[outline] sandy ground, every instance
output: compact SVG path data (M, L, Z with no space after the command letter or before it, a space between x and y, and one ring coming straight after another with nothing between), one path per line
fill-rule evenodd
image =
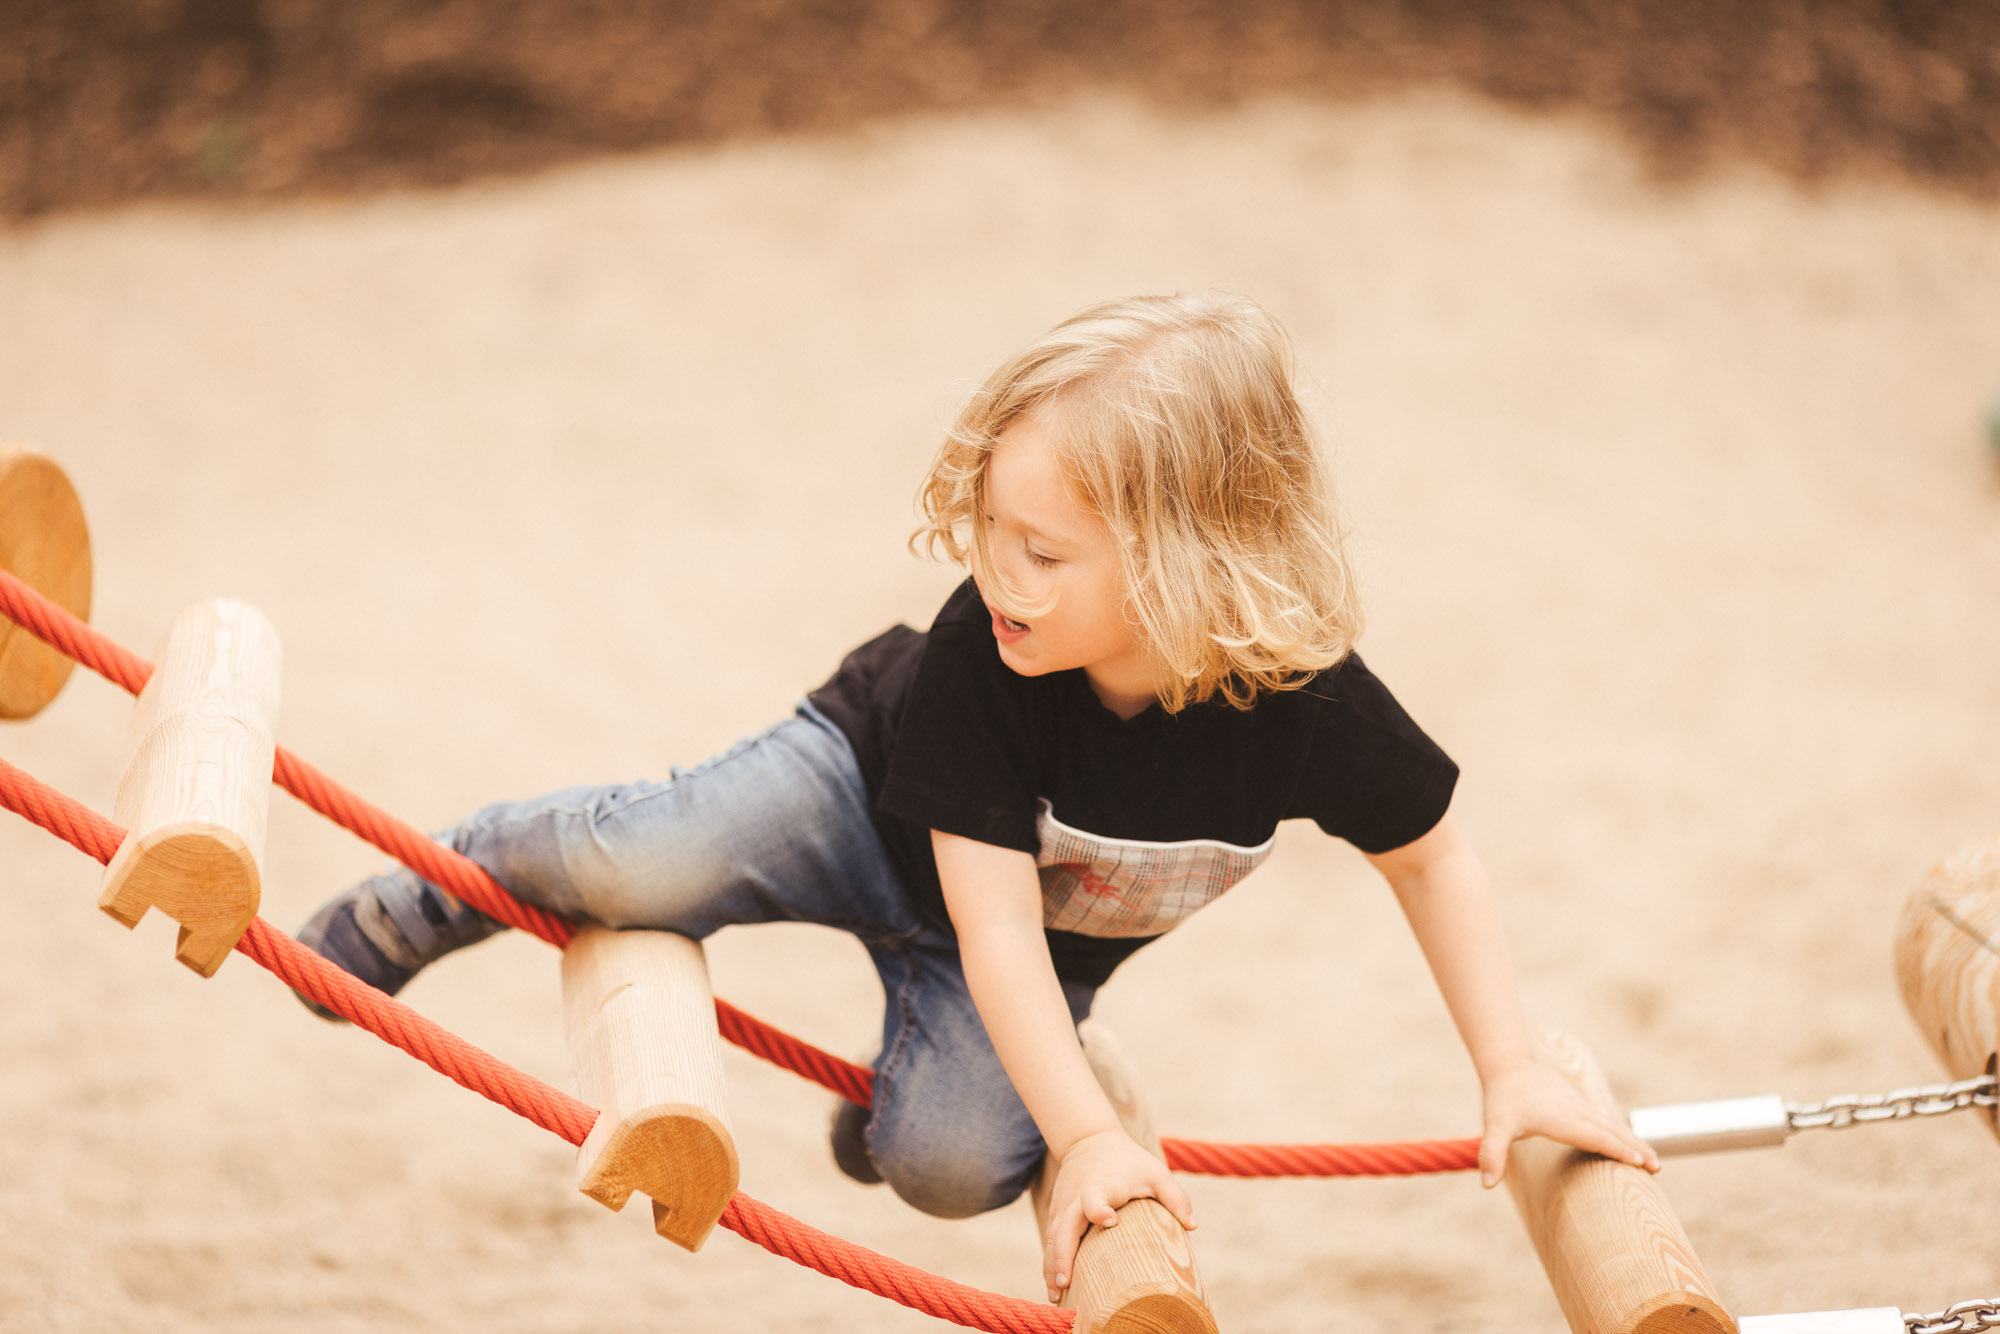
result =
M146 207L0 233L0 436L41 440L72 470L95 528L99 626L146 652L181 605L217 593L256 602L286 637L284 742L397 813L431 826L495 797L659 773L766 723L881 625L925 621L955 576L904 553L913 486L956 397L1013 346L1086 301L1130 291L1225 285L1261 298L1295 330L1357 529L1371 611L1368 657L1467 770L1458 806L1500 885L1531 1013L1581 1033L1631 1103L1775 1091L1799 1100L1940 1078L1897 999L1888 956L1898 903L1932 860L2000 823L2000 477L1979 439L1979 406L2000 373L2000 212L1859 182L1811 195L1749 173L1661 192L1588 126L1418 99L1342 110L1275 105L1180 121L1114 103L603 163L461 192L245 211ZM931 1329L933 1323L773 1258L727 1233L689 1257L574 1192L569 1147L355 1031L319 1024L245 959L204 984L170 960L171 926L153 918L131 936L94 910L96 866L12 816L0 822L0 1007L0 1330ZM1469 1134L1477 1087L1389 895L1354 852L1299 828L1262 874L1123 970L1100 1004L1145 1073L1170 1132L1217 1139L1340 1139ZM1742 1312L1884 1305L1922 1312L1997 1290L1993 1140L1967 1116L1800 1139L1784 1151L1671 1164L1664 1181L1723 1294ZM1198 1252L1225 1330L1558 1330L1561 1319L1508 1202L1461 1176L1412 1182L1191 1182L1203 1216ZM824 1147L827 1094L731 1053L745 1190L811 1222L971 1284L1037 1296L1037 1257L1024 1204L969 1223L938 1223L838 1176ZM866 1050L880 995L859 948L830 932L726 931L710 948L720 994L841 1052ZM545 1079L565 1079L554 952L509 936L425 974L405 995L426 1013ZM122 763L123 695L82 672L47 714L0 734L6 757L107 811ZM270 829L265 914L288 929L379 855L279 795Z

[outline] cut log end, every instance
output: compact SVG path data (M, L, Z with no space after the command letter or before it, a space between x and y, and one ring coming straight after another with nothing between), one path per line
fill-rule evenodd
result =
M149 910L157 908L180 924L175 958L202 977L214 976L256 916L260 901L260 879L255 857L241 838L229 829L196 823L165 826L142 835L129 834L108 867L98 907L127 928L135 928Z
M739 1160L729 1129L707 1109L689 1105L648 1107L628 1116L600 1138L595 1129L580 1151L581 1191L613 1211L621 1210L636 1191L652 1199L656 1233L693 1252L701 1246L737 1189Z
M586 924L565 950L562 972L565 1022L577 1094L600 1108L600 1118L579 1150L579 1189L615 1211L636 1191L651 1196L657 1234L691 1251L700 1247L736 1191L739 1163L729 1124L714 1006L701 945L671 933L648 930L618 931Z
M1681 1291L1660 1294L1652 1308L1635 1311L1627 1330L1618 1334L1690 1334L1737 1334L1737 1323L1707 1294Z
M1099 1327L1101 1334L1218 1334L1217 1326L1205 1303L1191 1299L1184 1291L1164 1287L1159 1291L1147 1293L1131 1293Z
M76 492L58 464L46 455L25 445L0 444L0 567L83 621L90 617L92 562L87 525ZM67 657L4 617L0 617L0 719L21 720L33 717L59 694L76 665Z

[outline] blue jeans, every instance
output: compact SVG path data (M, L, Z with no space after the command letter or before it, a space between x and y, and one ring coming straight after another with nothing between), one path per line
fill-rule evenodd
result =
M849 932L866 946L882 980L886 1004L866 1144L877 1169L905 1201L935 1216L966 1217L1007 1204L1033 1181L1046 1146L1000 1064L968 992L955 938L918 918L873 826L858 764L844 733L804 701L795 715L691 770L673 769L670 781L567 789L533 800L488 806L448 833L449 842L521 899L555 912L616 928L657 928L700 939L723 926L782 921L817 923ZM1073 1019L1087 1015L1096 988L1064 983Z

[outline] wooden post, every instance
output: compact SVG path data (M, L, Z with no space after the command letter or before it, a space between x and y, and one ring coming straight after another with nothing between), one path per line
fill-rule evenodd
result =
M22 445L0 445L0 566L80 619L88 620L91 600L92 564L87 526L76 493L60 467L47 456ZM59 693L74 667L73 661L0 615L0 719L24 719L34 716Z
M600 1109L600 1116L579 1152L580 1190L617 1212L635 1190L650 1196L657 1233L693 1252L706 1238L738 1187L738 1160L730 1128L713 1000L701 945L672 933L642 930L617 931L586 924L566 949L562 966L565 1024L578 1096Z
M1148 1197L1121 1206L1115 1228L1088 1227L1080 1245L1061 1307L1076 1312L1073 1334L1216 1334L1217 1325L1207 1303L1187 1234L1164 1206ZM1150 1107L1116 1041L1100 1026L1087 1020L1079 1029L1085 1055L1127 1133L1151 1154L1162 1155ZM1049 1162L1031 1193L1040 1237L1047 1237L1049 1200L1055 1173Z
M2000 836L1966 846L1936 866L1906 901L1895 949L1898 983L1910 1013L1954 1080L1993 1072L2000 1049ZM1987 1126L2000 1136L2000 1123L1993 1108L1985 1111Z
M1512 1145L1506 1181L1574 1334L1735 1334L1737 1326L1722 1304L1657 1183L1645 1170L1535 1137ZM1538 1058L1561 1074L1589 1100L1617 1116L1622 1114L1588 1050L1567 1034L1547 1030L1538 1036Z
M134 707L128 760L114 810L128 833L105 873L99 908L129 927L134 926L155 906L181 924L175 957L205 977L213 975L256 915L273 764L282 652L275 630L258 611L239 602L214 600L189 607L176 619L158 654L158 664Z

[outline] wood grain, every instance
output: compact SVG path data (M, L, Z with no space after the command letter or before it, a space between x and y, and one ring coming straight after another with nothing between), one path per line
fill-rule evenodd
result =
M579 1151L579 1189L616 1212L636 1190L651 1197L657 1233L693 1252L705 1241L738 1185L738 1160L729 1121L719 1039L704 954L695 941L660 931L615 931L587 924L565 950L562 968L565 1024L577 1094L603 1113Z
M52 459L26 445L0 445L0 566L81 619L89 619L92 587L92 560L88 531L80 501L64 472ZM33 716L58 695L76 664L6 618L0 616L0 719L25 719Z
M1642 1169L1537 1138L1519 1141L1511 1148L1507 1183L1574 1334L1734 1334L1736 1328L1654 1178ZM1551 1031L1538 1035L1538 1056L1599 1107L1623 1116L1602 1075L1586 1049L1570 1035Z
M213 976L257 912L274 753L282 652L275 630L259 612L243 603L214 599L183 610L158 651L156 669L134 706L127 762L116 801L116 818L127 835L106 871L98 906L126 926L135 926L152 907L181 923L175 957L204 976Z
M1899 986L1912 1017L1955 1081L1994 1071L2000 1047L2000 836L1969 844L1938 864L1906 900L1894 952ZM2000 1136L1994 1109L1985 1110L1987 1127Z
M1089 1227L1078 1249L1071 1282L1059 1305L1076 1313L1075 1334L1215 1334L1217 1327L1203 1290L1188 1235L1165 1207L1150 1198L1132 1201L1118 1210L1116 1227ZM1079 1029L1085 1055L1127 1133L1150 1153L1161 1154L1150 1105L1115 1040L1101 1026L1087 1020ZM1031 1194L1040 1236L1047 1237L1049 1200L1054 1178L1053 1165L1047 1163Z

